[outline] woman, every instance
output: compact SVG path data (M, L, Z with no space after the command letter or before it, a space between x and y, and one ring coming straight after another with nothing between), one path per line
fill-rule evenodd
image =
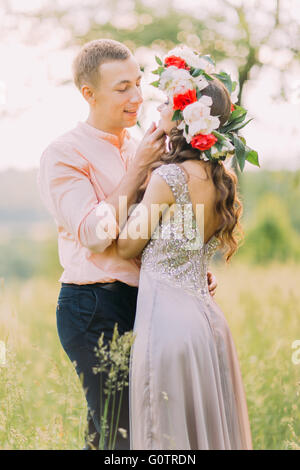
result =
M206 60L186 49L176 54L169 53L159 70L160 79L156 84L168 94L168 101L158 108L161 114L159 125L169 137L169 149L159 166L152 173L140 203L133 211L118 240L118 251L123 258L131 258L143 253L135 323L134 327L135 339L131 352L129 389L131 419L130 423L131 449L252 449L251 434L243 385L236 351L228 325L223 313L208 292L207 281L208 261L218 248L225 248L227 262L238 247L237 237L241 208L236 189L237 177L225 168L223 161L226 154L234 148L216 129L222 130L232 111L230 96L223 83L213 76ZM163 209L154 223L153 208L161 204ZM204 206L204 219L198 209ZM197 76L196 68L203 71Z

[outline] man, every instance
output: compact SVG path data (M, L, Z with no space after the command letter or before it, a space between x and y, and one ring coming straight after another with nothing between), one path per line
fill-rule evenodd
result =
M89 105L89 114L86 122L79 122L76 127L58 138L47 147L40 160L39 185L42 198L57 223L59 255L64 271L60 279L62 284L57 307L57 322L58 332L62 345L81 379L88 405L88 423L86 439L86 449L98 448L100 432L101 403L105 398L103 385L105 377L92 372L97 363L94 349L97 345L99 336L103 333L106 345L111 338L116 321L120 335L133 329L135 315L140 259L124 260L118 256L115 239L125 221L121 202L125 198L128 209L136 200L137 191L146 178L149 165L160 159L165 149L165 136L153 123L137 149L126 128L136 125L139 108L142 102L140 69L129 49L120 43L112 40L96 40L84 45L75 59L73 66L74 82ZM130 444L129 431L128 386L124 391L118 428L126 429L127 435L118 432L115 449L129 449ZM114 224L114 230L108 230L101 214L110 213ZM216 286L215 278L209 273L210 290L213 295ZM114 215L110 208L115 207Z

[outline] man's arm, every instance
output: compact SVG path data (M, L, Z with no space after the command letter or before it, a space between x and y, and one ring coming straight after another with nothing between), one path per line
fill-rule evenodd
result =
M164 141L161 131L156 131L154 127L150 128L138 149L137 153L126 174L116 189L106 198L99 202L93 186L89 178L88 163L73 150L71 146L56 144L49 146L44 153L41 159L38 181L42 198L45 204L56 220L67 232L71 233L78 242L92 251L102 252L113 242L119 231L119 196L126 196L128 208L135 200L137 190L144 180L150 163L160 158L164 148ZM105 206L109 209L112 205L115 209L115 214L110 218L115 226L115 233L109 233L105 230L106 224L101 225L101 209Z
M128 214L124 221L120 219L119 207L120 209L119 200L120 196L126 196L127 200L127 209L136 202L137 192L147 176L147 171L151 163L155 162L161 157L165 150L165 138L164 131L155 128L157 127L153 123L146 133L137 150L135 157L129 166L126 174L118 186L105 200L105 202L113 206L115 211L116 219L118 225L123 226L128 218Z

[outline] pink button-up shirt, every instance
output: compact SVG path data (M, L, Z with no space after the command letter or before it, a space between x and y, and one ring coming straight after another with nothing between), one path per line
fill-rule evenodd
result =
M104 207L106 197L110 195L119 184L125 174L130 160L134 158L136 145L128 132L124 130L121 141L114 135L105 133L85 122L79 122L75 128L59 137L46 148L41 157L38 178L38 183L42 200L54 218L58 229L58 244L59 258L64 271L59 281L68 283L85 284L118 280L132 286L138 286L140 263L139 259L124 260L118 256L115 239L108 234L99 238L99 208ZM116 233L119 229L114 217ZM96 231L98 225L98 236Z

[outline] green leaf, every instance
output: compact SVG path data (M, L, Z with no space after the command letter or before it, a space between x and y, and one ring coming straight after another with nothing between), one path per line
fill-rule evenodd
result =
M158 87L159 85L159 81L155 81L153 82L152 82L149 84L155 87Z
M196 91L196 95L198 100L201 98L202 94L200 90L199 90L197 86Z
M211 149L207 149L209 150L205 150L204 152L206 156L210 159L212 159L211 153Z
M176 110L173 115L172 120L173 121L182 120L182 115L180 110Z
M191 74L193 77L197 77L201 75L202 75L209 81L213 80L213 77L208 74L203 70L205 69L201 69L197 68L196 69L195 68Z
M219 129L221 133L227 133L231 132L232 129L239 124L244 120L244 116L242 119L240 118L231 122L230 122Z
M225 133L232 131L233 129L240 128L239 124L243 123L242 126L243 127L247 124L242 122L245 120L246 114L242 114L234 119L229 119L227 124L226 124L220 128L220 132ZM250 120L246 122L250 122Z
M192 73L193 78L194 77L197 77L203 74L203 69L196 68Z
M225 85L231 95L233 88L233 83L231 79L230 75L223 71L218 74L212 74L217 78Z
M237 132L239 130L240 130L246 126L249 122L253 120L253 118L252 118L247 121L243 123L238 123L234 126L231 129L231 133L232 131Z
M246 146L246 160L250 163L256 166L260 167L260 165L258 159L258 153L255 151Z
M237 118L241 117L242 116L246 116L247 112L247 110L240 106L236 105L235 104L235 108L233 112L231 113L230 118L230 122Z
M226 137L222 134L216 131L213 131L212 134L216 136L219 141L224 142L226 139L227 141Z
M157 56L155 56L155 59L158 64L158 65L162 66L163 64L162 60Z
M223 147L223 144L220 142L216 142L214 145L217 149L220 153L221 152Z
M233 81L235 82L232 82L232 92L234 92L237 86L237 81Z
M157 67L159 68L151 72L154 74L160 75L165 71L164 67Z
M208 74L207 74L204 70L203 75L208 81L212 81L213 79L213 77L212 76Z
M214 61L211 57L210 55L203 55L205 56L200 56L209 62L213 65L215 66L215 62Z
M235 155L237 159L241 172L243 171L245 164L245 156L246 158L245 146L244 144L239 137L233 134L233 141L235 148Z

